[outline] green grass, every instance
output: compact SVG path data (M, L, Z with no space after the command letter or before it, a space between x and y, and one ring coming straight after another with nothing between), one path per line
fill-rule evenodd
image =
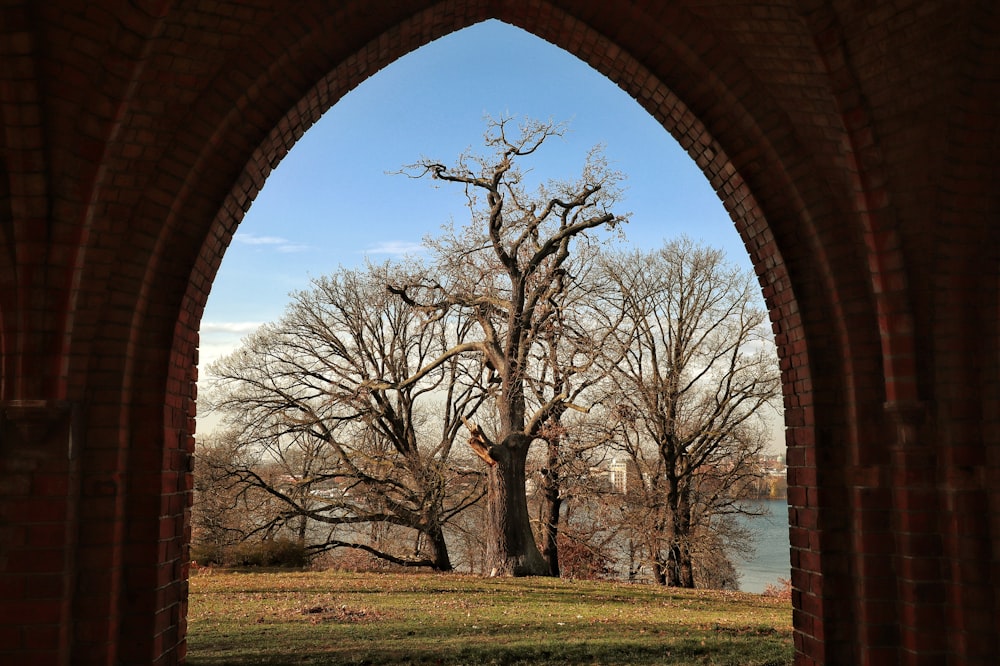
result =
M192 575L189 612L188 663L197 666L229 664L479 665L660 664L778 665L792 663L791 607L786 602L749 594L681 590L605 582L571 581L544 578L490 579L459 575L421 574L360 574L327 572L241 573L217 571Z

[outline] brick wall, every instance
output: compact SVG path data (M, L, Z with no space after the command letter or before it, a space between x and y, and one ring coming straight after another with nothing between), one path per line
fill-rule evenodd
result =
M184 659L190 459L193 453L198 326L212 280L237 225L274 166L320 115L357 84L397 58L444 34L494 16L577 54L633 96L689 152L719 194L747 246L772 316L784 381L797 664L886 664L995 663L1000 591L1000 185L992 162L1000 144L1000 16L995 2L930 0L734 2L630 2L511 0L396 1L391 3L253 0L36 2L9 0L0 5L0 384L0 657L38 664L176 663Z

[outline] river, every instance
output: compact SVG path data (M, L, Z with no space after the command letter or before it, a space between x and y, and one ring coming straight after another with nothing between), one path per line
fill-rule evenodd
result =
M788 526L788 509L786 500L768 500L763 502L766 514L747 519L747 523L756 531L756 553L750 560L737 560L735 564L741 576L741 590L748 592L761 593L768 584L777 584L778 577L786 579L790 578L790 548Z

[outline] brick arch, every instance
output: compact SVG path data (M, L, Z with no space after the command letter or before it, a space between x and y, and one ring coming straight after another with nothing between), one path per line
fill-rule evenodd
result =
M167 403L164 425L168 451L177 437L183 437L194 408L188 392L192 380L187 359L193 358L196 340L193 330L221 251L246 205L263 183L267 172L307 126L370 71L375 71L396 56L449 30L488 16L476 10L449 26L433 9L401 25L398 32L410 35L411 41L387 52L383 41L371 41L312 89L260 144L224 205L203 251L210 256L207 270L200 263L188 288L197 294L181 304L179 321L170 327L174 338L172 355L166 359L164 327L171 324L170 309L154 320L146 310L153 306L152 293L176 294L184 276L175 272L167 260L190 250L192 238L170 238L189 217L202 218L204 207L214 205L209 192L217 185L205 183L212 173L232 172L231 160L250 145L245 134L245 112L252 109L251 120L262 129L282 103L265 98L263 91L269 91L290 72L301 69L294 55L286 52L274 57L264 42L261 55L243 67L257 66L258 78L224 87L200 100L187 115L192 126L200 117L199 135L163 155L157 172L166 176L148 180L146 197L134 200L131 215L118 223L140 230L147 226L140 222L147 217L164 220L156 237L124 244L134 254L122 270L141 265L145 279L131 283L139 289L129 298L132 303L128 349L123 357L121 392L114 402L129 406L134 413L121 415L127 422L150 421L160 405ZM797 368L792 376L804 385L812 383L804 347L789 341L801 338L800 323L792 313L798 310L778 249L768 236L765 216L719 144L678 98L622 50L616 60L604 64L607 73L627 86L640 79L650 99L660 95L666 99L651 110L662 117L716 181L724 171L729 175L720 189L729 208L734 211L745 237L751 225L755 225L753 255L758 266L763 253L771 259L762 277L768 286L786 285L768 298L783 329L782 356ZM609 44L586 25L548 8L549 24L557 26L550 37L593 59L588 50ZM166 364L168 371L167 388L131 380L135 373ZM698 76L717 80L713 91L727 92L725 83L712 76L711 68L688 51L683 56ZM538 13L546 7L526 14L500 15L537 29ZM122 464L129 479L138 477L132 470L156 461L135 459ZM162 505L169 502L180 487L172 488L156 483ZM808 394L786 383L790 400L808 401ZM789 196L778 205L790 209L803 208L802 199ZM174 480L169 468L184 462L184 454L176 452L163 479ZM227 106L218 101L242 89L246 91ZM140 631L125 617L120 632ZM214 107L227 110L219 120L210 121ZM190 154L190 145L198 141L204 146L197 154ZM765 159L773 165L780 164L772 149ZM765 132L754 131L757 141L769 143ZM808 594L818 594L813 583L803 583ZM788 190L793 180L785 175L781 187ZM820 576L819 566L808 575ZM433 25L431 30L409 27ZM185 171L183 181L173 174ZM731 93L725 98L738 104Z
M779 344L785 389L797 663L987 662L1000 649L992 622L1000 600L986 592L997 580L998 449L997 231L1000 191L990 161L1000 143L998 24L995 2L897 1L871 4L785 0L761 6L738 2L603 3L556 0L397 0L373 12L365 1L273 1L36 3L11 0L0 11L0 113L7 130L0 148L5 255L0 258L0 334L4 383L0 403L0 470L14 478L0 492L0 601L28 602L30 617L20 632L1 634L4 649L20 657L94 663L173 663L184 655L188 474L193 441L198 322L224 248L272 168L320 115L366 76L436 37L491 17L524 28L585 60L635 97L695 158L730 212L759 273ZM25 540L38 520L65 527L48 545ZM17 580L22 573L64 592L41 599ZM963 519L986 505L994 522ZM936 134L927 119L938 115L947 131ZM940 267L946 283L939 287L929 275ZM27 486L25 497L3 493Z
M812 418L810 390L813 382L799 311L781 253L768 225L767 216L719 142L677 95L626 51L584 23L550 6L538 4L491 14L473 11L463 17L450 16L452 23L444 22L439 6L393 28L410 39L400 39L393 51L386 51L385 38L367 43L363 50L330 72L285 114L256 149L216 217L210 241L203 247L198 278L190 282L181 317L204 309L205 288L221 260L221 251L269 172L311 124L360 80L412 49L444 33L489 17L497 17L548 39L588 61L638 99L686 147L715 186L732 215L758 269L779 334L780 354L789 366L785 373L785 391L791 417L798 420L790 436L799 463L796 467L801 492L792 522L802 532L798 539L809 556L795 561L797 586L816 606L820 605L822 569L818 561L820 547L809 538L814 532L815 500L806 496L817 485L810 447ZM797 184L782 166L782 158L768 136L752 119L776 110L765 103L763 109L749 109L711 69L719 63L706 63L683 43L673 44L672 54L689 64L692 79L711 79L715 84L701 95L717 93L730 103L749 119L739 127L744 134L751 130L767 165L760 170L779 183L784 196L771 196L771 207L799 211L793 218L798 224L813 225L802 195L796 195ZM823 290L832 294L837 289L823 245L815 240L810 249L810 260L825 265ZM253 95L270 87L272 80L261 79L248 86L249 92L235 100L232 115L254 104ZM847 348L850 333L841 325L836 345ZM184 330L178 342L192 352L195 340ZM809 606L810 621L820 622L824 611ZM831 297L834 322L847 321ZM266 74L280 78L286 67L271 67ZM204 169L195 169L191 179L198 180ZM211 144L226 140L213 136ZM730 57L724 67L735 67ZM610 50L617 54L613 59L606 56ZM842 358L857 356L845 351ZM842 372L831 375L842 380ZM429 24L433 30L420 29Z

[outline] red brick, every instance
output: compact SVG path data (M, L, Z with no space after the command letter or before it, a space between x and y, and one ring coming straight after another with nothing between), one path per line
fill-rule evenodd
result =
M491 17L524 27L592 64L658 118L702 167L742 233L771 311L783 376L795 558L797 663L981 663L1000 650L997 636L968 640L996 611L995 600L952 590L996 587L998 486L1000 397L996 168L1000 60L995 53L1000 21L991 3L949 3L944 0L878 0L867 3L568 3L405 0L368 13L346 3L220 3L208 25L199 6L180 3L52 2L41 12L24 0L11 0L0 11L0 111L9 127L3 147L7 252L0 258L3 400L34 400L79 408L79 503L62 434L30 443L59 462L19 469L0 438L0 501L6 562L0 572L0 603L24 591L3 581L20 570L61 572L63 539L77 539L78 590L109 595L75 604L74 627L82 627L69 655L42 647L46 619L35 617L31 663L109 663L126 652L171 664L184 654L183 626L148 586L176 583L178 542L188 531L181 516L191 482L184 453L193 450L197 328L213 279L238 223L273 168L323 112L374 71L443 34ZM118 651L109 647L113 608L136 634ZM903 607L919 631L894 634L883 617ZM954 605L939 623L931 620L944 598ZM879 621L865 625L863 608ZM156 621L163 633L146 636Z

